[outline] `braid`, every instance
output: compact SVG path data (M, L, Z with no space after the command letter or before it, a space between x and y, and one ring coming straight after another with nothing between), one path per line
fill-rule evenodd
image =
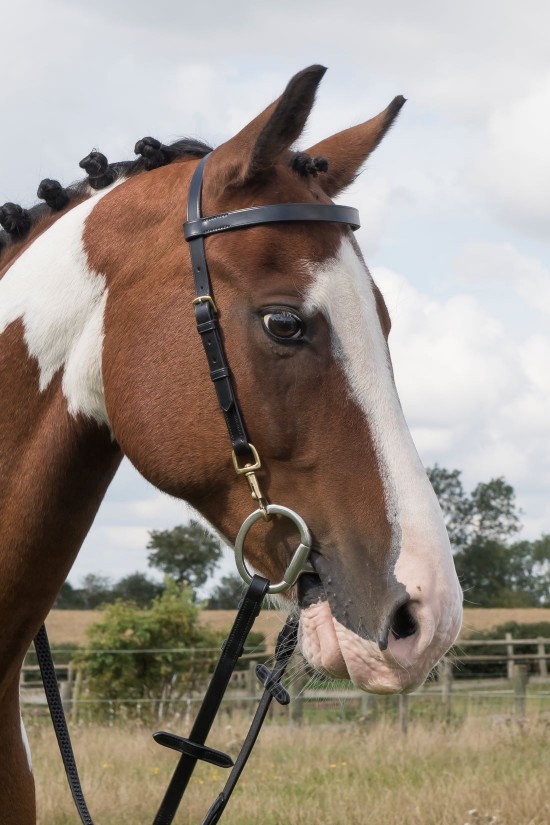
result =
M31 226L31 217L28 211L17 204L6 202L0 209L0 225L15 238L19 238L25 235L29 230Z
M58 181L49 179L43 179L40 184L37 191L37 197L45 202L53 211L60 211L66 206L70 198L66 189L64 189Z
M16 204L9 202L0 207L0 226L4 231L0 231L0 253L11 244L26 235L32 226L43 217L51 216L52 212L61 212L75 198L89 195L89 186L96 190L105 188L118 179L135 175L170 163L174 160L182 158L201 157L212 151L211 147L198 140L190 138L182 138L169 145L163 144L155 138L147 136L137 142L135 148L138 159L110 164L106 156L95 149L78 163L87 174L88 178L64 188L57 180L47 179L42 180L38 188L37 197L46 203L37 204L28 210Z
M149 171L169 163L170 159L165 147L155 138L148 136L137 141L134 150L136 154L143 156L145 169Z
M106 156L100 152L93 150L89 155L84 158L79 162L79 166L87 172L89 185L94 189L98 190L107 187L116 180L117 176L116 172L109 164Z
M302 176L305 177L309 176L316 177L319 172L327 172L329 165L328 160L321 156L319 156L312 158L307 154L303 152L300 152L295 154L291 162L292 169Z

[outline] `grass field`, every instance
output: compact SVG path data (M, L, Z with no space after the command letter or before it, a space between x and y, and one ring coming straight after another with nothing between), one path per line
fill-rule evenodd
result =
M510 721L493 724L486 718L470 718L464 725L448 728L440 724L413 723L404 737L395 725L382 722L367 730L363 725L320 725L297 728L273 724L264 729L259 744L222 821L227 825L454 825L550 825L550 724L540 718L519 726ZM96 825L144 825L151 822L177 758L175 753L158 747L143 727L78 727L74 738L85 790ZM39 810L39 825L73 825L77 821L51 730L41 721L29 725ZM201 764L196 770L177 823L198 825L219 791L224 777L222 770ZM245 730L219 725L208 742L233 754Z

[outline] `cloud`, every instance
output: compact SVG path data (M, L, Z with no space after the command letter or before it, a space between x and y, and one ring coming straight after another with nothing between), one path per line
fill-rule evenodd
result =
M506 101L495 109L489 118L487 138L473 169L474 185L483 194L491 208L507 225L516 227L529 234L548 242L550 238L550 215L548 207L548 193L550 189L550 112L550 72L541 77L534 79L519 97L510 102Z
M457 294L442 303L418 291L402 276L383 268L375 268L374 275L386 298L393 320L393 329L390 339L398 385L405 399L405 407L414 426L439 427L442 421L458 430L464 428L466 422L483 410L490 410L513 390L513 382L509 365L517 359L513 344L507 340L501 323L488 315L474 298L467 294Z
M415 289L403 276L384 268L376 268L373 274L387 301L393 321L390 345L398 389L406 416L424 463L462 469L469 485L503 474L517 490L519 499L528 514L527 525L534 529L550 521L550 496L543 500L539 492L550 485L550 445L548 419L550 404L550 381L548 367L550 356L550 333L527 334L518 340L516 330L510 330L472 295L456 294L447 299L438 300ZM513 284L522 292L526 287L519 273L530 274L537 281L541 266L510 249L505 249L506 256L518 265L510 277ZM493 250L494 255L486 254L489 263L496 263L503 250ZM481 261L468 249L462 259Z
M33 203L38 182L48 175L66 183L81 176L77 161L96 145L113 160L132 157L134 141L148 133L169 141L187 133L218 145L278 96L294 72L315 61L329 66L302 146L376 114L399 92L410 98L396 126L368 163L366 173L341 201L360 207L363 227L358 236L368 256L386 265L375 270L390 300L394 323L391 339L397 378L405 408L424 460L463 468L470 483L504 473L521 493L531 531L550 524L550 472L546 418L550 397L550 340L546 330L550 304L550 256L535 257L521 245L527 235L548 243L549 140L548 7L546 0L531 0L528 13L514 0L469 0L453 5L427 0L372 4L351 0L340 7L329 0L260 4L251 0L205 5L162 0L156 6L137 0L130 10L124 0L54 0L46 4L33 1L10 4L4 15L3 63L8 74L0 89L0 104L6 124L0 136L3 171L0 183L0 199ZM125 462L115 479L74 570L105 570L114 578L146 564L146 531L171 527L187 518L185 506L157 493ZM460 248L456 263L460 281L443 278Z
M516 312L518 311L517 298L538 315L540 320L544 318L546 327L550 313L550 269L540 259L523 253L510 243L499 244L477 241L466 244L456 257L454 265L460 283L474 289L487 285L501 293L512 292L516 303Z

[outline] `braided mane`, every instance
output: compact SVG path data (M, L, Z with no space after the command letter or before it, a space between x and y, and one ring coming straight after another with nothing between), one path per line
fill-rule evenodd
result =
M162 144L156 139L148 136L139 140L135 146L135 152L138 156L135 160L110 163L105 155L94 149L78 165L87 172L87 177L65 188L57 180L47 179L42 180L37 191L37 197L45 202L26 209L9 201L0 207L0 255L1 260L3 250L26 237L31 229L39 220L56 214L60 215L83 199L91 196L94 190L103 189L122 177L127 178L168 164L177 159L202 158L213 149L202 141L190 138L182 138L169 145ZM304 152L293 153L290 162L291 168L303 177L316 177L318 173L328 171L328 162L322 157L312 158Z
M201 141L190 138L182 138L167 146L152 137L144 137L136 143L135 151L138 156L135 160L117 162L110 164L104 154L94 150L80 162L79 166L87 172L87 177L64 188L57 180L45 179L38 186L37 197L45 202L26 209L17 204L9 202L0 207L0 224L3 228L0 232L0 261L4 249L23 239L40 219L57 213L62 214L84 198L91 196L94 190L105 188L119 178L133 176L159 167L181 158L200 158L212 151L211 147Z

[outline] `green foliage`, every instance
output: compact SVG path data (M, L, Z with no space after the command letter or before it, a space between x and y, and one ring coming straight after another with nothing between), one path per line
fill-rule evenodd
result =
M143 607L149 606L154 598L162 592L164 586L150 579L143 572L135 572L124 577L113 584L107 577L91 574L84 577L81 588L75 588L68 582L64 583L54 604L55 609L77 610L98 609L119 599L130 600Z
M468 603L480 607L521 607L550 605L550 536L543 536L535 541L511 541L521 526L513 487L502 477L478 484L470 494L465 493L458 469L450 471L436 465L427 471L440 503L454 553L455 566Z
M471 494L470 533L470 542L485 541L506 542L509 537L518 532L520 525L519 515L516 510L515 493L513 487L501 477L477 485Z
M222 577L218 585L214 587L205 605L206 609L214 610L231 609L235 609L238 605L245 591L246 587L240 575L234 573L229 575Z
M53 660L56 665L61 665L68 664L77 655L80 650L80 644L68 642L58 643L50 642L50 648L52 652ZM30 646L24 660L24 666L36 666L38 662L34 646Z
M219 540L199 523L191 520L188 526L179 525L170 530L151 531L147 548L152 550L148 557L149 565L160 570L180 583L187 582L194 591L203 586L216 567L222 555L221 545Z
M84 601L82 591L73 587L68 581L64 582L54 603L53 608L55 609L78 610L84 610Z
M478 484L470 495L465 492L461 479L461 471L455 469L450 471L437 465L427 469L428 476L440 503L452 547L455 552L460 552L464 547L475 544L482 544L488 541L506 543L511 535L515 534L521 527L516 505L514 489L502 477Z
M108 577L97 574L91 573L83 577L81 590L83 597L84 605L84 609L92 610L97 609L107 602L112 601L112 582Z
M89 639L88 648L76 659L81 669L90 698L117 700L154 700L152 708L158 711L160 704L186 696L192 691L202 689L206 678L217 659L221 638L219 634L199 624L197 607L193 601L191 589L166 579L166 590L153 601L149 609L140 609L135 603L120 601L106 608L101 622L91 625L87 632ZM176 652L165 652L161 649L179 648ZM159 651L154 653L140 652L152 649Z
M469 522L471 510L471 502L465 491L460 477L462 472L456 469L450 471L435 464L433 468L427 468L427 473L440 504L451 545L455 551L460 550L467 542L467 527Z
M119 580L113 587L111 592L115 600L131 601L141 607L148 607L156 597L162 593L164 586L148 578L147 575L141 572L134 572Z

